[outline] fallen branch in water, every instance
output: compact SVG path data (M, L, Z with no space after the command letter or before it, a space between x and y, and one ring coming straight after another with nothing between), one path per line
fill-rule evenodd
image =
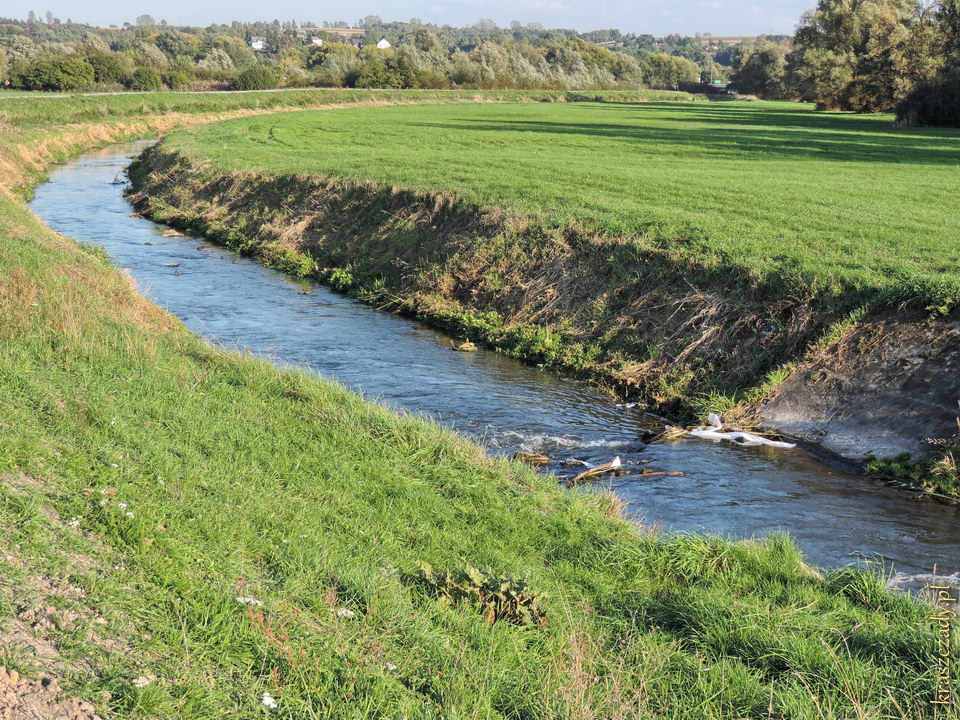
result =
M763 445L772 447L789 449L796 447L795 444L773 440L751 433L740 431L725 431L719 417L714 413L710 413L707 418L710 427L693 429L688 433L688 437L730 441L745 446Z
M567 481L568 485L576 484L582 480L616 470L621 468L622 464L619 455L609 462L594 466L588 469Z
M518 451L513 455L513 460L521 462L537 467L546 465L550 463L550 459L548 456L541 454L529 453L522 451Z
M680 477L684 476L684 472L676 472L659 471L655 472L649 472L631 475L619 476L615 479L619 481L632 481L658 477ZM599 479L598 475L582 474L564 481L567 486L580 485Z

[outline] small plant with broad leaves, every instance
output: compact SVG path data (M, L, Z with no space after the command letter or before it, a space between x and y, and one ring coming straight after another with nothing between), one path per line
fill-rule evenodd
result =
M441 601L450 605L466 602L480 607L491 624L502 620L518 625L538 624L545 627L547 623L546 613L542 605L547 593L535 593L525 581L510 574L496 575L490 572L480 570L468 564L463 571L438 573L428 564L421 563L421 578L436 592Z

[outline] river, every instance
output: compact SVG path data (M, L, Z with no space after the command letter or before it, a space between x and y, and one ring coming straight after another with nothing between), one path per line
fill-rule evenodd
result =
M783 530L796 538L812 564L826 568L874 559L905 574L960 571L960 514L955 508L913 500L878 483L827 467L802 450L731 446L697 439L644 445L639 438L645 430L663 430L663 421L635 408L627 409L589 386L520 363L488 351L465 353L451 351L452 339L410 319L378 311L315 283L291 278L199 238L162 236L166 228L132 215L121 186L110 183L145 143L129 143L91 152L52 171L48 181L37 188L31 207L50 227L81 242L103 245L117 266L129 271L145 295L181 319L191 330L212 341L264 356L279 364L305 368L338 381L372 400L446 422L494 452L511 455L517 450L548 454L556 463L549 469L570 473L558 464L569 457L599 463L620 455L625 465L644 471L682 471L682 476L604 482L626 501L632 517L662 524L667 531L703 531L741 538Z

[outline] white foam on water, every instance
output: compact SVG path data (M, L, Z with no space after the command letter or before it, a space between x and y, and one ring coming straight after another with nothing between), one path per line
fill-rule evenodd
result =
M525 452L547 452L560 449L570 450L575 449L617 449L627 452L639 448L642 444L639 438L633 443L622 440L610 440L598 439L590 440L579 437L568 435L559 436L546 434L525 434L512 431L495 431L485 436L485 444L492 448L519 448Z
M887 583L887 590L904 592L913 589L918 590L936 585L949 587L960 590L960 572L949 575L941 575L930 573L910 574L897 572Z

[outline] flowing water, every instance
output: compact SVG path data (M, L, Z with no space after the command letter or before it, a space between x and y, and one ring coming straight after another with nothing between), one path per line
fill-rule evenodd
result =
M132 215L121 186L110 183L145 145L133 143L92 152L55 170L37 190L31 209L54 229L81 242L103 245L118 267L128 269L144 294L183 320L193 331L216 342L252 351L282 364L305 367L365 394L367 398L446 422L496 453L511 454L517 450L547 454L558 463L570 457L600 463L619 455L627 466L647 471L680 471L683 476L605 481L627 502L632 513L673 531L706 531L740 538L784 530L795 537L814 565L830 567L866 559L878 559L904 573L955 572L960 570L960 514L952 507L913 501L876 483L828 468L800 449L747 448L691 439L646 446L639 440L645 430L663 430L663 421L634 408L627 410L585 384L561 378L490 352L461 353L451 351L452 339L411 320L378 311L317 284L290 278L196 237L163 237L164 227ZM571 473L557 464L550 469Z

